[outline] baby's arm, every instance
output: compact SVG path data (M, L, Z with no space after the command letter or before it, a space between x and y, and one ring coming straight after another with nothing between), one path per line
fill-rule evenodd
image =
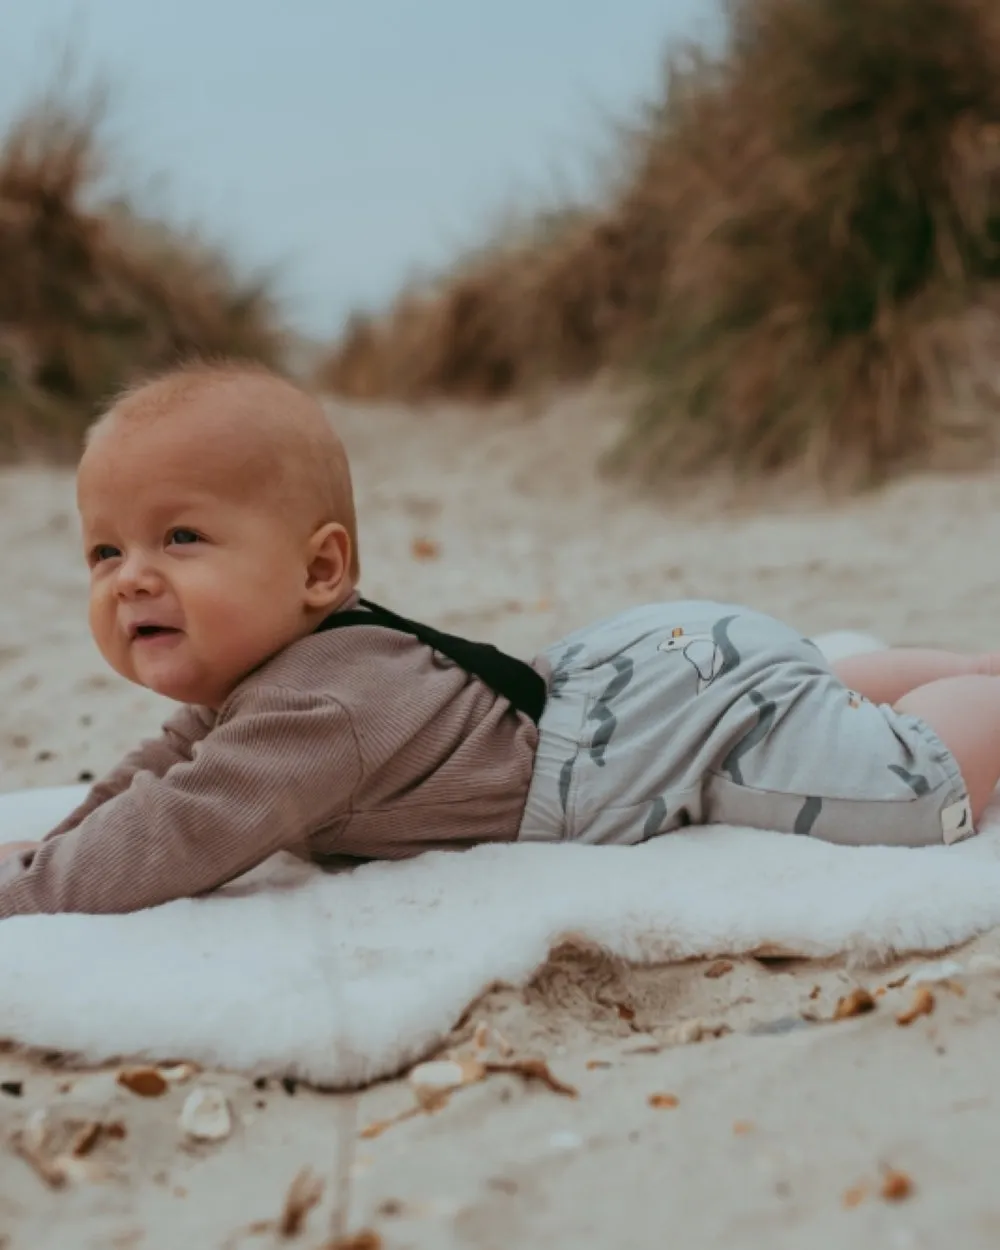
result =
M41 912L123 913L207 892L242 874L279 850L298 845L339 810L347 810L360 775L360 762L350 719L337 702L328 698L273 689L255 689L239 697L238 705L193 749L192 758L175 763L161 777L146 769L135 772L128 787L93 810L73 828L40 843L34 851L0 861L0 917Z
M201 740L211 728L215 716L207 709L185 705L165 722L159 737L143 741L104 777L94 784L81 804L44 836L43 841L56 838L75 828L92 812L127 789L138 772L147 771L161 778L174 764L191 759L194 743ZM35 851L39 844L33 840L0 844L0 863L13 856Z
M158 777L163 777L174 764L191 760L194 744L204 738L214 724L214 714L207 709L184 705L165 722L160 737L144 740L133 750L108 774L93 785L83 802L46 835L44 840L55 838L76 827L92 812L127 789L138 772L147 771ZM6 848L0 848L0 853L7 854Z

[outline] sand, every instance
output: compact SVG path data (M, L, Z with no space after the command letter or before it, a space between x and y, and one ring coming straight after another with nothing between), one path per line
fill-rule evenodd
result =
M990 1163L996 1135L993 1085L1000 1082L1000 937L991 933L949 956L958 965L930 987L935 1009L906 1026L896 1022L918 991L912 983L886 988L919 964L880 969L752 960L641 969L561 951L527 991L498 990L477 1003L452 1042L467 1045L477 1022L501 1033L517 1056L543 1057L576 1098L514 1074L496 1074L453 1095L445 1106L365 1137L363 1129L414 1104L405 1078L355 1095L256 1087L238 1074L208 1074L232 1099L234 1132L218 1145L183 1146L176 1121L190 1082L148 1100L117 1085L115 1070L79 1074L5 1054L0 1061L0 1235L6 1249L283 1245L274 1222L296 1173L309 1167L324 1189L296 1244L313 1249L367 1229L386 1247L709 1247L993 1247L1000 1243L1000 1205ZM356 464L366 594L403 611L526 653L585 620L642 600L699 596L749 602L809 630L868 629L894 642L995 648L1000 589L990 554L1000 546L1000 477L912 479L866 498L828 506L783 489L779 500L736 507L722 483L653 498L595 477L595 461L616 430L611 398L599 392L563 398L541 414L333 408ZM0 473L4 594L0 620L0 785L5 789L76 781L101 772L166 713L166 703L109 675L89 639L69 473L36 467ZM49 1189L9 1142L31 1112L47 1106L52 1117L121 1121L128 1136L97 1145L91 1160L112 1165L112 1176ZM837 1001L861 985L878 994L875 1011L831 1023Z

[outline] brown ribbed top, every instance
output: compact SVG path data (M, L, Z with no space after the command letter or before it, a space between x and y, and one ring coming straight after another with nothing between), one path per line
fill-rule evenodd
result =
M525 802L537 743L537 727L485 685L411 636L381 628L355 627L314 634L292 644L244 680L218 711L184 706L164 725L161 736L144 742L93 788L84 802L34 850L0 863L0 917L41 912L122 913L213 890L282 849L322 861L325 857L400 858L429 850L516 839Z

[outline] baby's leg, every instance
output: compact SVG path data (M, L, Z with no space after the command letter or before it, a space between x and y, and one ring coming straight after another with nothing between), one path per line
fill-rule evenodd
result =
M784 831L850 845L929 846L956 843L972 834L1000 774L1000 679L975 671L986 660L941 652L904 650L858 657L861 663L820 664L813 647L797 650L794 640L761 623L759 642L772 641L768 657L779 655L748 684L740 667L720 675L710 689L723 691L722 682L744 679L743 692L718 722L718 734L726 746L709 769L705 785L705 814L708 822Z
M992 796L1000 777L1000 677L971 673L933 680L908 692L894 703L897 711L924 719L953 754L968 790L973 819L975 823Z
M834 662L831 666L834 672L847 687L866 697L873 703L894 705L908 692L940 680L977 674L1000 676L1000 652L972 655L934 649L912 648L893 648L887 650L848 657Z

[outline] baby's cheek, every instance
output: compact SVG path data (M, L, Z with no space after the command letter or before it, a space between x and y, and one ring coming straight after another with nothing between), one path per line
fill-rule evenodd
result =
M91 596L88 608L88 621L92 636L103 654L107 655L107 650L112 644L115 619L113 610L108 606L107 596L95 591Z
M197 579L191 577L178 595L186 620L191 624L196 623L203 628L227 628L233 621L238 621L241 613L242 587L230 577L213 577L209 569L200 570Z
M202 625L213 650L223 656L240 657L245 651L253 649L260 627L264 609L261 601L248 601L243 597L233 596L214 599L210 604L206 604L202 620Z
M107 664L120 675L130 679L134 679L134 668L127 643L108 631L101 633L94 631L94 637L99 651Z

